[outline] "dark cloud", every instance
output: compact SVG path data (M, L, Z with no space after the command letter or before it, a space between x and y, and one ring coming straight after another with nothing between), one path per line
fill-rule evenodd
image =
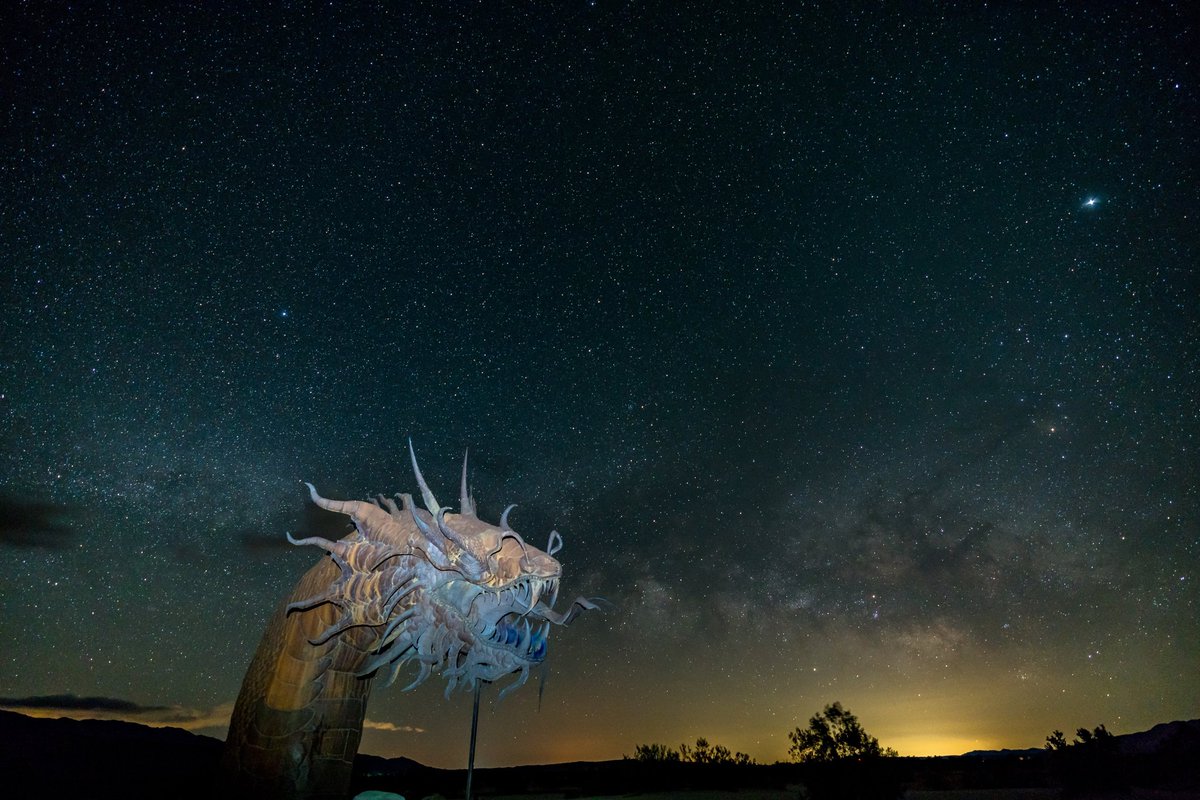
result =
M64 519L70 515L70 510L65 506L4 496L0 500L0 543L18 547L55 549L65 547L69 544L75 533Z
M221 727L227 725L233 704L223 704L211 709L203 709L174 706L143 705L125 699L97 696L81 697L70 694L61 694L18 698L0 698L0 709L22 713L29 716L50 718L93 719L119 720L138 723L154 727L170 726L190 730Z
M129 714L137 714L156 713L169 710L167 706L145 706L126 700L115 698L96 696L80 697L72 694L30 696L25 698L0 698L0 707L10 710L45 709L58 709L76 711L94 711L117 712Z
M975 597L983 590L992 588L993 581L1024 575L1028 567L1028 552L1002 554L1005 542L1016 543L1015 533L1001 529L957 502L920 489L896 495L872 497L861 510L861 515L838 538L845 543L849 557L842 564L842 577L849 585L866 585L893 592L922 608L950 606L953 598Z

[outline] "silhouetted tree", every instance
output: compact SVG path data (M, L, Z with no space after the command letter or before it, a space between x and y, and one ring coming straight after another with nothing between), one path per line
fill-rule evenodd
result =
M838 702L834 702L812 717L807 729L797 728L788 735L792 743L788 753L795 760L809 765L803 777L808 797L814 800L841 798L848 800L890 800L903 794L896 764L890 758L898 755L894 749L881 747L877 739L867 734L855 716Z
M1109 790L1123 788L1125 783L1124 761L1118 749L1115 738L1103 724L1090 730L1084 727L1077 728L1075 740L1068 744L1063 733L1056 729L1047 739L1047 749L1051 751L1051 768L1067 795L1098 790Z
M1075 741L1076 745L1092 746L1102 750L1111 747L1113 743L1113 735L1107 731L1105 725L1101 724L1091 731L1082 727L1077 730L1077 735Z
M846 758L865 757L894 756L899 755L890 748L882 748L876 738L868 735L857 720L856 716L841 706L840 702L835 702L810 719L809 729L797 728L787 735L792 742L789 753L793 760L801 762L830 762Z
M699 764L703 764L720 763L722 750L727 759L729 752L727 749L717 745L711 747L706 738L698 738L690 760Z

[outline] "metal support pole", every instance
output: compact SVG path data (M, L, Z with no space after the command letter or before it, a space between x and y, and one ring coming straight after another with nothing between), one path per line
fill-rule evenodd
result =
M465 800L472 800L472 782L476 748L476 744L481 686L484 681L477 679L475 683L473 709L471 728L469 755Z

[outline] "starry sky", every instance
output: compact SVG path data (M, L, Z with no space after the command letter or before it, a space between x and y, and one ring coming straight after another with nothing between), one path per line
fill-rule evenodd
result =
M546 678L497 704L485 691L477 762L485 766L619 757L645 742L715 741L766 762L786 758L788 732L837 699L885 744L909 756L1040 745L1051 730L1103 724L1122 734L1200 710L1200 331L1197 31L1186 4L648 3L151 4L37 2L6 5L0 30L0 247L4 287L0 333L0 707L171 723L219 736L268 614L317 556L284 534L341 535L346 520L309 504L301 479L335 499L416 490L404 445L410 435L435 493L454 496L464 447L482 517L515 503L512 525L539 545L553 527L563 533L564 595L605 596L614 607L554 633ZM443 701L437 678L411 692L376 690L361 750L451 768L465 764L471 697Z

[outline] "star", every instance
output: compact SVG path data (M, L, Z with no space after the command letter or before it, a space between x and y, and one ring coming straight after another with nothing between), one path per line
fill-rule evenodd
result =
M1100 202L1099 198L1093 196L1087 198L1082 204L1084 208L1093 208L1098 207Z

